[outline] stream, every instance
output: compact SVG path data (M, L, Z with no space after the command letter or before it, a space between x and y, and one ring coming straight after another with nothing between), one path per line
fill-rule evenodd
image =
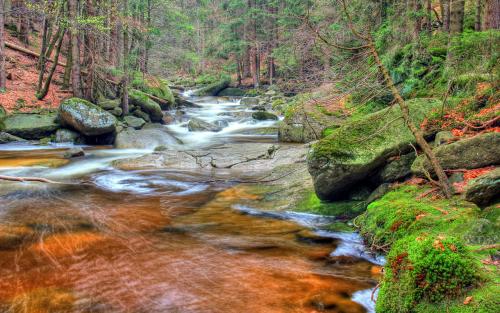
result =
M334 219L304 213L259 211L259 197L243 184L227 181L211 180L207 173L198 171L150 170L123 171L112 167L112 161L151 153L147 150L120 150L109 147L84 146L86 156L69 160L62 157L68 145L39 146L25 143L0 145L0 174L45 177L65 184L55 184L0 182L0 312L359 312L374 312L374 305L370 298L379 277L382 260L367 253L357 233L337 233L321 230ZM250 109L240 105L238 100L206 97L192 100L201 107L185 109L174 124L165 127L181 141L183 147L203 148L218 144L277 143L274 121L253 121ZM219 132L188 132L186 125L191 116L226 126Z

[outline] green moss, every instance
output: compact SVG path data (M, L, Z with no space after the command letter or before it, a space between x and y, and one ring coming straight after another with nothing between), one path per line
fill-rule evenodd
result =
M133 72L133 78L131 83L132 87L145 93L152 95L165 101L172 105L176 102L173 94L168 85L167 81L163 79L138 72Z
M366 204L364 201L345 201L329 202L321 201L313 191L311 191L304 195L303 200L299 202L295 210L301 212L305 212L322 215L330 216L334 216L340 219L348 220L351 219L359 214L365 210Z

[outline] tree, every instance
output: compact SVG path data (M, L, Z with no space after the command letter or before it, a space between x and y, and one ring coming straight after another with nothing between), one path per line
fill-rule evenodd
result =
M70 23L70 34L71 46L72 50L71 53L72 57L71 76L71 80L73 93L75 97L82 97L83 95L81 85L80 51L79 35L78 26L78 0L68 0L68 16Z
M0 0L0 11L1 9L0 18L0 90L5 90L6 88L6 71L5 64L6 60L5 53L5 32L4 28L5 22L5 4L4 0Z

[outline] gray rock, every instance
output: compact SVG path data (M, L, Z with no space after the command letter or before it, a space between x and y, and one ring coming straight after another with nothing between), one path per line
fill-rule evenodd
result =
M60 106L59 111L59 117L64 126L68 126L87 136L97 136L111 133L115 131L117 120L113 115L99 107L83 99L75 98L65 100Z
M84 141L80 134L74 131L68 129L62 128L57 130L55 137L55 142L58 143L83 143Z
M481 206L485 206L491 203L495 203L500 197L500 168L496 168L496 169L469 182L466 189L465 198L466 200L477 204Z
M278 120L278 117L275 115L271 113L263 111L258 111L253 113L252 114L252 118L256 120Z
M210 123L207 122L197 118L191 118L191 119L188 124L188 127L189 131L193 132L200 131L206 131L217 132L221 130L221 127L218 126L214 124Z
M123 111L121 107L115 107L114 109L110 111L114 116L118 117L122 116L123 112Z
M246 92L244 90L237 88L225 88L224 90L220 91L217 95L217 96L222 97L240 97L244 96Z
M83 149L79 147L75 147L70 149L64 153L64 157L68 159L70 158L81 157L85 155L85 153Z
M152 100L144 93L138 90L130 89L129 92L129 102L134 105L140 107L142 111L148 114L152 122L161 122L163 115L162 109L158 103Z
M454 138L454 136L451 131L441 131L437 133L435 137L434 144L435 147L445 144L447 144L450 140Z
M400 156L398 159L390 162L386 165L376 174L374 178L376 183L386 183L398 181L410 175L411 173L411 167L416 157L415 153L414 152Z
M53 135L60 126L57 120L57 113L39 114L29 113L31 114L17 114L9 115L0 122L0 130L8 133L12 135L26 139L39 139Z
M259 98L255 97L247 97L242 99L241 98L240 104L243 105L254 106L259 105L260 101Z
M461 169L471 169L500 164L500 133L491 132L478 135L451 143L452 144L442 145L433 150L442 167L446 170ZM419 155L412 165L412 172L418 176L425 177L425 172L433 174L432 168L424 155Z
M123 149L149 149L154 150L157 146L174 147L178 147L182 142L170 134L166 128L160 125L150 125L152 124L144 126L142 130L136 130L132 128L128 128L117 135L114 144L116 148Z
M135 129L140 129L147 123L141 118L140 118L132 116L125 116L124 121L127 125Z
M137 109L133 111L133 115L137 117L141 118L147 122L151 122L150 116L146 113L139 109ZM162 118L163 120L163 117Z
M119 99L105 99L98 101L98 106L106 110L112 110L118 107L120 107L121 103L121 100Z
M390 191L391 187L391 185L387 183L386 183L379 185L369 196L366 200L367 204L368 204L381 198L388 192Z
M10 143L13 142L17 142L26 141L26 140L16 136L14 136L8 133L4 132L0 132L0 144Z
M251 108L251 110L256 111L266 111L266 107L262 105L257 105L259 106L255 106Z

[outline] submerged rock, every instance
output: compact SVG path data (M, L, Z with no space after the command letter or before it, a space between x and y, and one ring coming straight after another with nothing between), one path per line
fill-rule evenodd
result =
M39 114L32 113L26 114L22 113L20 114L15 114L7 116L0 124L0 131L4 131L12 135L27 139L40 139L54 134L59 127L59 123L57 121L57 113Z
M80 157L85 155L85 154L84 150L80 147L76 147L68 150L64 153L64 157L68 159L71 158Z
M99 107L83 99L75 98L64 100L59 109L59 116L63 125L68 126L87 136L97 136L111 133L115 131L116 123L116 118L111 114Z
M191 118L191 119L188 124L188 130L192 132L201 131L219 132L222 128L221 127L211 123L202 120L197 118Z
M477 204L481 206L485 206L491 203L493 203L500 198L500 168L496 168L496 169L469 182L466 190L465 197L466 200Z
M159 122L162 120L163 114L162 110L159 104L152 100L144 93L138 90L130 89L129 92L129 102L134 105L140 107L142 111L148 114L152 122Z
M491 132L478 135L471 138L468 138L445 145L441 145L434 149L434 152L443 169L447 170L458 169L471 169L500 164L500 133ZM420 155L414 162L411 169L414 174L424 177L426 172L433 173L432 167L424 155Z
M391 107L369 115L359 120L349 122L338 128L333 130L331 134L314 145L308 156L308 165L309 171L313 177L316 192L319 198L325 200L336 200L343 199L350 187L367 178L378 168L384 164L388 158L411 150L411 144L415 144L415 139L403 121L399 107ZM422 122L428 112L439 106L440 102L427 99L416 99L408 102L413 120L418 125Z
M172 135L168 133L167 129L161 126L146 125L142 130L136 130L132 128L128 128L118 134L115 140L114 147L121 149L149 149L153 150L159 146L172 147L182 143Z

